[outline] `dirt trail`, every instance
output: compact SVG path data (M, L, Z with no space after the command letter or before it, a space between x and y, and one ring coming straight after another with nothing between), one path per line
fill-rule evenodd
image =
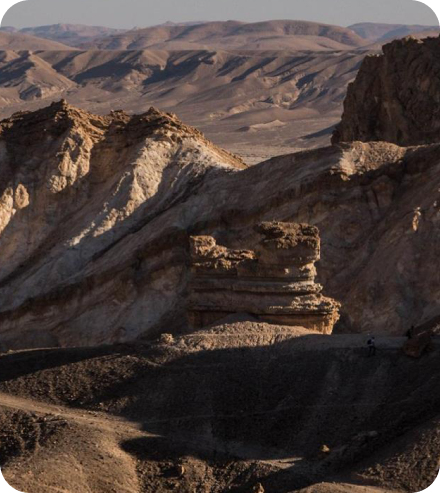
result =
M50 414L82 426L90 427L105 433L111 433L120 440L139 438L154 437L159 437L161 436L143 431L142 430L142 424L133 422L119 417L93 411L80 409L76 410L62 406L49 404L39 401L18 397L0 392L0 408L5 407L10 409L33 413ZM188 444L193 441L195 446L206 453L221 450L226 453L228 447L218 444L214 445L200 438L196 440L173 437L171 442L189 445ZM283 459L261 460L258 462L282 469L286 469L302 459L299 457L284 457ZM243 460L249 453L256 452L249 447L245 447L237 444L237 446L233 447L236 457L242 456ZM284 454L284 451L279 451L280 456ZM309 467L304 468L308 471Z
M19 491L34 493L53 491L73 493L99 491L129 493L140 491L136 459L119 446L126 441L150 438L155 436L141 431L140 425L124 419L92 411L78 410L2 393L0 393L0 410L6 412L12 411L16 417L21 413L42 426L37 433L35 444L25 445L18 457L14 452L3 469L6 481ZM46 427L53 430L53 434L46 436L40 431ZM9 439L14 443L13 430L9 430ZM18 430L19 440L22 436L22 430ZM63 487L59 488L61 476ZM63 444L61 449L59 443Z
M84 410L79 409L77 410L57 405L53 405L42 402L24 398L18 397L4 393L0 393L0 407L4 407L33 413L50 414L75 422L80 425L93 427L105 431L110 431L119 435L123 434L132 437L133 435L140 436L155 436L155 435L141 431L141 424L126 420L125 419L94 411Z

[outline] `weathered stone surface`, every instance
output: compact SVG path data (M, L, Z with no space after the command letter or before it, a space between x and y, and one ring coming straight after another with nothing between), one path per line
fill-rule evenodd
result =
M179 245L187 236L173 227L150 247L142 233L154 219L185 200L203 182L207 175L227 168L232 171L245 167L239 159L211 144L199 131L183 124L175 116L152 109L144 115L130 116L120 111L101 117L77 109L61 101L37 112L18 113L0 123L0 332L0 344L26 346L82 345L133 339L147 327L155 326L158 333L163 331L161 319L166 311L173 319L176 288L185 265ZM107 264L104 256L118 249L118 266Z
M404 146L416 145L440 142L440 37L421 39L410 37L388 43L383 48L383 55L368 55L364 60L355 81L349 85L347 96L344 103L344 112L342 118L333 135L333 143L355 141L385 141Z
M411 324L418 325L438 315L440 290L438 245L440 213L440 172L439 145L405 149L389 143L353 143L278 157L243 171L240 161L209 143L200 133L178 121L174 116L152 110L146 115L131 117L119 111L102 118L61 104L33 113L22 113L0 123L0 343L5 347L88 345L132 340L140 336L156 337L161 333L185 330L190 260L189 236L211 236L230 250L247 251L257 245L261 236L252 226L260 222L277 220L318 226L323 250L317 280L325 286L325 293L343 304L337 331L404 334ZM266 279L287 276L301 280L316 274L314 268L258 263ZM227 272L235 263L226 257L221 264Z
M321 293L322 287L314 282L316 272L314 264L320 257L320 244L318 228L303 224L275 222L264 222L254 227L258 237L251 250L235 250L217 245L213 237L205 236L191 237L192 280L189 287L190 293L188 316L190 325L195 328L200 328L210 324L232 313L248 312L260 320L281 325L301 326L319 332L330 334L339 316L339 304L334 300L324 297Z

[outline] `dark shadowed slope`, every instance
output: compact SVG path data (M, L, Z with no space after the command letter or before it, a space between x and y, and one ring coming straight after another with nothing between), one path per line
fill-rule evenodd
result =
M353 493L415 492L430 486L438 471L439 428L438 423L439 398L436 386L439 376L438 343L433 353L416 362L407 358L400 349L404 338L383 338L378 341L378 355L374 358L365 357L365 336L319 336L299 328L276 326L245 321L220 325L196 334L178 338L172 343L85 349L26 351L1 355L0 419L2 471L11 485L23 491L42 493L62 483L67 492L88 491L106 493L116 484L119 491L134 493L191 493L196 490L205 493L249 493L260 482L268 493L290 493L310 487L310 492ZM328 454L319 454L323 445L328 446Z

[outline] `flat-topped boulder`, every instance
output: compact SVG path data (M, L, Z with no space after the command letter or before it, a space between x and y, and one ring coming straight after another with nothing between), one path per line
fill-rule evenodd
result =
M284 325L299 326L330 335L339 316L339 302L321 295L322 285L315 283L316 269L314 264L320 257L320 241L318 228L305 224L274 222L262 222L255 227L259 240L247 249L237 250L218 245L212 236L197 236L191 237L192 280L190 284L190 295L188 311L189 324L195 328L201 328L234 313L248 312L264 322Z

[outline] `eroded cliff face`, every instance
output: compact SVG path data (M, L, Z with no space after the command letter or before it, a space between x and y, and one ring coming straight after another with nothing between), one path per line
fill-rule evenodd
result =
M332 143L356 141L385 141L404 146L426 144L440 142L440 37L421 39L409 37L394 41L384 46L382 55L368 55L364 60L355 81L349 85L348 91L344 104L344 111L341 123L335 128Z
M339 317L338 311L339 303L321 294L322 286L315 282L316 271L315 263L320 257L320 240L317 228L304 224L273 222L265 222L257 225L254 229L260 236L257 242L250 245L250 250L235 250L217 245L215 239L210 236L191 237L192 279L190 283L189 316L190 325L195 328L201 328L232 314L245 312L271 324L298 326L329 335Z
M321 246L317 281L325 286L325 294L341 303L341 318L334 331L403 334L410 325L438 316L440 288L438 248L440 212L440 145L406 148L386 143L352 143L275 158L246 170L240 161L209 143L202 135L170 116L153 110L142 116L132 117L119 113L101 118L60 104L38 112L18 115L1 123L1 197L2 231L0 235L0 340L5 347L88 345L127 340L186 329L191 260L190 236L210 236L230 250L250 250L262 240L254 225L266 221L305 223L320 228Z
M19 113L0 123L0 283L3 342L22 339L20 345L58 345L107 342L115 338L135 337L139 328L154 325L157 320L156 315L172 309L175 294L171 286L181 275L182 263L171 260L173 252L162 252L159 242L154 247L159 253L152 269L164 275L151 274L149 287L144 292L138 272L142 260L135 250L127 254L118 247L120 240L133 236L163 212L186 199L189 193L194 193L208 174L215 173L222 169L234 170L245 167L240 160L208 142L200 132L183 124L172 115L152 109L144 115L129 116L122 112L115 112L103 118L71 107L63 101L33 113ZM104 265L97 267L98 259L114 248L119 250L119 275ZM130 306L133 310L130 315L125 310ZM127 327L139 327L132 332Z

